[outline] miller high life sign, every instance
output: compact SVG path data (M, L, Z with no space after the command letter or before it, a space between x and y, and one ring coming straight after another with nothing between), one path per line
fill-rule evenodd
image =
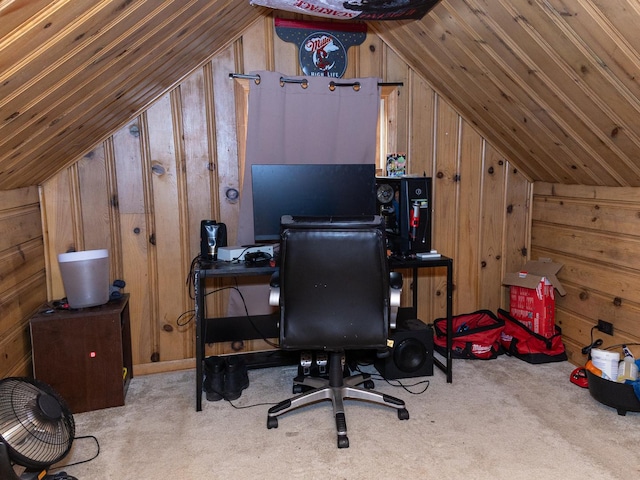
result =
M366 37L367 26L362 23L351 24L339 23L296 21L275 18L275 27L278 37L287 42L295 43L298 47L300 68L306 76L323 76L339 78L345 73L347 65L347 51L349 47L363 43Z

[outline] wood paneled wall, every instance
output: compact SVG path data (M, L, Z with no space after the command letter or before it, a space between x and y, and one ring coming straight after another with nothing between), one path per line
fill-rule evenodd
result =
M54 299L64 295L55 255L73 249L109 248L112 278L125 279L130 294L134 360L137 374L192 365L194 353L194 325L189 320L193 302L187 282L191 261L199 253L199 222L210 217L227 223L231 243L237 230L238 204L227 192L240 189L244 147L243 86L229 78L229 73L266 69L289 75L299 74L296 46L278 39L273 30L273 18L266 17L251 26L242 36L189 75L183 82L69 168L42 185L42 206L46 237L48 297ZM531 183L525 178L400 57L375 35L369 33L363 45L349 49L347 77L377 76L388 82L402 82L390 126L389 151L407 152L411 172L434 177L434 248L454 258L455 272L454 314L485 308L495 310L506 301L500 279L506 271L517 270L528 257ZM445 313L445 271L423 272L419 284L420 318L428 323ZM224 312L225 294L209 295L212 313ZM245 342L246 350L265 347L261 342ZM213 352L229 351L229 346L217 346Z
M558 275L567 292L565 297L556 297L557 322L561 328L570 359L574 364L585 364L587 357L581 353L582 347L592 343L592 329L600 318L614 324L614 335L610 336L593 330L593 338L603 339L603 348L625 343L640 343L640 189L623 187L593 187L535 183L532 219L532 258L547 257L564 264ZM631 346L636 357L640 355L640 347Z
M0 191L0 268L0 378L29 375L31 371L31 355L29 325L29 319L46 300L45 260L38 190L35 186L11 191Z

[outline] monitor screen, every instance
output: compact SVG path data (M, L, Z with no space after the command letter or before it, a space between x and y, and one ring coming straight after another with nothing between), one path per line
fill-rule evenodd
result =
M276 241L280 239L280 220L282 215L305 216L355 216L376 214L375 175L375 164L278 164L262 165L254 164L251 168L254 224L254 238L255 242Z

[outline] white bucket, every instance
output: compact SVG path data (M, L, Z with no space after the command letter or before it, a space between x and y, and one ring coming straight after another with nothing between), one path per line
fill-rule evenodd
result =
M618 364L620 360L620 352L615 352L593 348L591 354L593 365L603 372L603 378L615 381L618 376Z
M107 303L110 297L108 252L105 248L100 250L91 250L59 254L58 259L63 283L69 307L74 308L82 308L101 305Z

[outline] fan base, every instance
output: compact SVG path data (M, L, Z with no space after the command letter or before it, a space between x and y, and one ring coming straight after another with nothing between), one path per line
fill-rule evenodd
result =
M40 470L36 471L30 470L24 470L19 476L14 469L9 458L7 447L4 442L0 441L0 479L5 480L76 480L78 479L63 472L53 475L48 475L45 470Z

